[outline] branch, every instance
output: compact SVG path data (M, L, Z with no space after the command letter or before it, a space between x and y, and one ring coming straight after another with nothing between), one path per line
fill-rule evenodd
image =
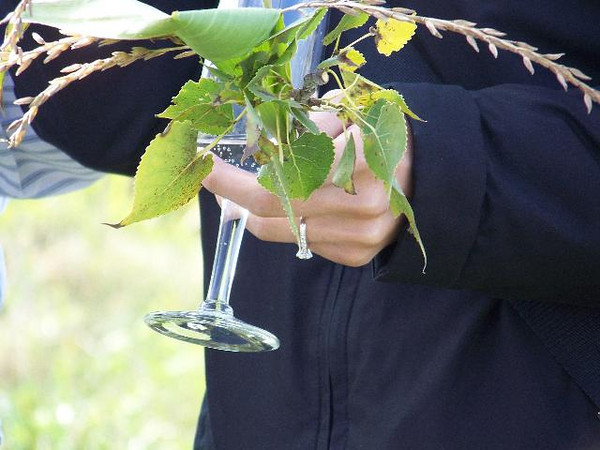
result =
M413 10L405 8L386 8L382 0L316 0L291 6L283 11L320 8L337 9L346 14L364 13L381 20L392 19L424 25L433 36L442 38L441 30L464 35L468 43L475 51L480 52L478 41L487 44L487 48L494 57L498 57L498 48L521 56L525 66L530 73L534 74L534 63L545 68L553 73L563 88L567 91L569 83L581 91L587 109L590 113L594 102L600 104L600 91L596 90L586 83L591 78L577 69L556 62L564 54L543 54L527 43L503 38L506 34L492 28L478 28L475 23L464 20L448 20L419 16ZM175 51L181 52L174 58L194 56L194 52L187 47L175 42L176 47L152 50L136 46L129 52L113 52L110 57L83 64L76 64L65 68L61 71L68 74L50 81L46 89L34 97L18 99L15 103L22 105L29 104L30 108L22 118L12 123L8 130L13 131L9 141L11 147L15 147L22 141L27 127L34 119L40 106L52 96L73 82L82 79L94 72L106 70L113 67L124 67L138 60L148 60ZM0 81L5 71L16 65L20 66L16 74L21 73L37 58L46 53L45 63L52 60L65 51L79 48L97 42L99 46L116 42L83 36L67 36L59 40L48 43L34 32L33 37L41 46L25 53L18 45L26 28L21 21L21 15L31 7L32 0L22 0L13 11L1 23L8 23L7 34L0 50Z
M11 123L7 130L11 135L9 139L9 148L14 148L22 142L28 127L36 117L40 106L47 102L51 97L72 83L80 80L95 72L102 71L115 67L125 67L136 61L142 60L146 61L173 52L179 52L174 58L181 58L197 55L186 46L178 46L169 48L153 49L148 49L141 47L134 47L130 52L116 51L109 57L88 63L71 65L60 70L67 74L49 81L48 87L34 97L21 98L14 102L18 105L29 105L27 112L19 119Z
M0 51L4 55L6 52L11 53L17 50L18 46L17 45L19 41L22 37L26 27L24 27L21 18L22 14L27 10L31 10L32 0L22 0L13 11L6 16L0 23L1 24L8 23L6 35L4 41L0 47Z
M21 19L22 14L27 10L31 11L31 4L32 0L23 0L18 3L15 9L4 18L0 23L1 24L7 24L4 42L0 46L0 62L4 62L11 58L15 58L19 61L22 51L18 44L24 33L26 28ZM3 98L3 90L2 88L5 72L0 71L0 106Z
M406 8L388 8L380 5L380 0L368 0L364 3L350 0L319 0L293 5L287 10L298 10L310 8L322 8L337 9L347 14L356 14L363 12L377 19L386 20L390 18L401 21L418 23L425 26L432 35L438 38L442 38L440 31L448 31L463 35L474 50L480 52L477 40L486 43L489 51L494 57L498 57L498 48L521 56L525 66L530 73L534 73L533 62L553 72L562 87L567 91L569 83L581 91L588 113L591 112L593 102L600 104L600 92L585 82L592 79L578 69L566 66L556 62L564 54L545 54L538 52L538 49L524 42L517 41L504 38L505 33L491 28L477 28L475 23L464 20L446 20L416 15L414 11Z
M45 42L39 34L33 32L32 37L40 46L26 52L21 51L18 53L12 52L0 62L0 72L4 72L16 65L20 66L15 74L18 75L27 69L32 62L42 55L47 54L43 62L46 63L54 59L67 50L73 50L84 47L98 41L99 39L90 37L78 36L67 36L56 41L50 42Z

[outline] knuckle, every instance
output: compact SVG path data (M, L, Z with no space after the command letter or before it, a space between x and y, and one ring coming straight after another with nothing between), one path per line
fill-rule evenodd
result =
M364 196L357 203L358 213L364 216L371 217L376 217L384 214L387 210L388 205L386 196L381 194L381 190L377 189L375 190L370 190L369 192L365 192Z

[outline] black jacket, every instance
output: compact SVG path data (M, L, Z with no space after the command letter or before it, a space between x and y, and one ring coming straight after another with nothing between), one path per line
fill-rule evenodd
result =
M430 260L426 274L421 274L422 262L413 239L404 232L369 265L354 270L316 258L308 262L296 260L294 246L260 242L250 235L244 240L231 304L240 318L276 333L282 341L281 349L269 354L230 354L207 350L207 398L197 435L197 448L240 449L475 449L600 448L600 423L596 419L600 394L600 106L588 116L579 91L563 92L553 75L540 68L531 76L517 57L501 52L497 61L484 48L478 56L461 37L448 34L439 42L423 28L406 48L392 58L377 57L371 42L361 46L369 62L362 73L380 83L394 85L427 123L413 123L415 150L415 191L412 201ZM186 79L200 76L196 62L163 59L93 76L61 93L40 115L35 126L40 135L91 167L113 172L132 173L144 145L165 125L153 118ZM566 51L565 62L600 80L599 4L588 0L576 3L507 1L498 3L463 0L402 2L422 15L466 19L499 29L551 53ZM201 194L202 230L208 280L214 247L219 208L210 195ZM28 71L17 83L19 95L32 95L57 65ZM166 9L199 8L202 1L155 1Z

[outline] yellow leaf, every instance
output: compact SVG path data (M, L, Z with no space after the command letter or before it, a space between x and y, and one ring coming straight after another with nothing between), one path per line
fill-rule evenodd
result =
M372 97L373 93L380 91L382 87L356 73L342 70L341 73L346 91L346 95L350 97L354 105L367 108L373 105L374 101Z
M374 102L373 98L371 93L367 93L359 95L354 99L354 103L358 106L367 107L371 107Z
M411 22L406 22L393 19L388 19L386 20L378 20L376 24L376 33L375 40L378 52L387 56L390 56L392 52L399 51L411 39L415 32L417 27L415 23Z
M340 56L340 69L352 72L364 65L366 62L364 55L359 51L353 48L349 48L347 51L343 52Z

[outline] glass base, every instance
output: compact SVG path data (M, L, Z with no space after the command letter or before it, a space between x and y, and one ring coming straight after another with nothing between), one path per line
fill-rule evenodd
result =
M214 349L233 352L262 352L275 350L279 347L280 343L277 337L267 331L239 320L230 314L220 312L204 311L158 311L146 315L145 320L146 324L154 330L164 335L187 342L200 345Z

